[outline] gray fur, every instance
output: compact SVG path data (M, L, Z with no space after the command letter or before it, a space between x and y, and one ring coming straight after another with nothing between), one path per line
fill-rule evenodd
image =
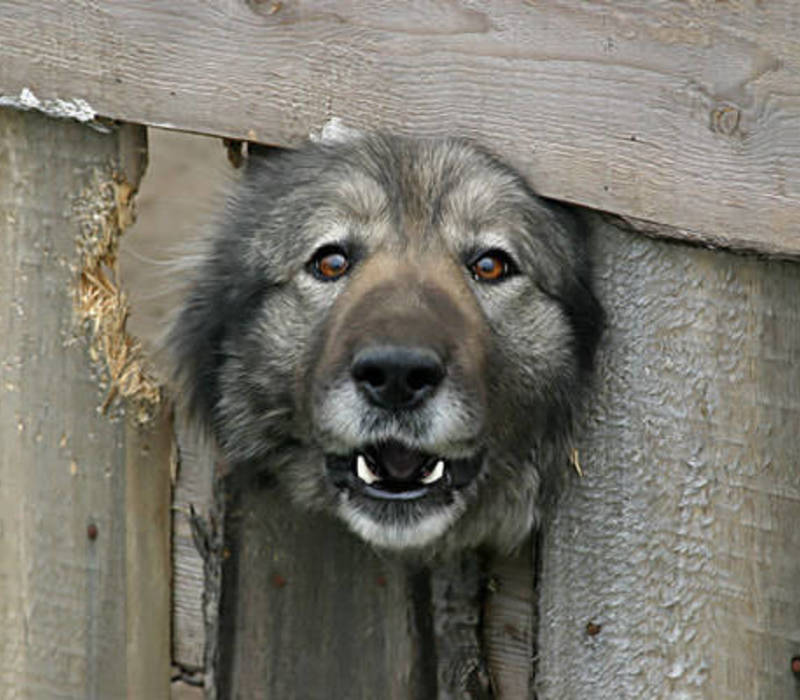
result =
M192 288L167 338L178 392L190 413L212 433L235 468L266 468L300 507L334 512L362 537L381 547L433 552L486 544L507 551L518 545L539 518L541 503L555 494L567 468L573 422L591 372L592 359L602 325L602 312L593 294L581 223L568 209L537 197L517 173L469 141L408 139L383 135L364 135L342 142L309 144L300 150L252 155L201 261L194 266ZM325 466L325 454L343 454L384 438L451 459L485 454L480 474L445 503L370 504L334 487ZM390 414L369 405L355 388L347 370L353 347L384 327L440 344L449 364L447 378L434 396L416 409ZM344 242L354 253L350 273L338 281L319 281L309 272L308 261L322 244ZM468 268L469 256L492 247L510 252L520 272L496 284L475 281Z

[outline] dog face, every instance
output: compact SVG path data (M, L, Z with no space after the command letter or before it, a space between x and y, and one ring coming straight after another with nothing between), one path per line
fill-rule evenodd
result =
M298 504L336 514L366 541L389 549L448 550L488 543L507 550L521 542L536 519L539 501L556 486L566 465L572 419L589 372L603 316L590 287L584 240L575 219L564 208L537 197L518 174L469 142L458 140L417 140L375 135L252 158L194 275L193 288L168 336L180 389L191 411L209 427L233 465L258 465L270 471Z

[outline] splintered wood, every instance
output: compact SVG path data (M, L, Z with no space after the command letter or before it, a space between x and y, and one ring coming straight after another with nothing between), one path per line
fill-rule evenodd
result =
M103 406L104 413L118 396L128 400L128 408L133 410L139 423L147 423L152 419L161 404L161 387L142 351L141 343L127 332L129 305L125 294L118 284L117 256L120 236L134 221L134 200L135 188L119 176L110 181L103 181L100 177L87 188L77 202L75 208L82 229L79 245L81 260L76 292L76 310L80 320L88 324L92 339L90 350L93 360L101 364L106 373L107 394Z

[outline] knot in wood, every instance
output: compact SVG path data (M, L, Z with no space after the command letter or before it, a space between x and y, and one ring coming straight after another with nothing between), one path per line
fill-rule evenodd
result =
M726 105L713 109L711 115L711 127L712 131L729 136L733 135L738 129L741 117L741 112L737 107L730 105Z

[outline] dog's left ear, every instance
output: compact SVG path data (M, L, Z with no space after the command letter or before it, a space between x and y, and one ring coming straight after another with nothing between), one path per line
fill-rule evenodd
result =
M559 291L559 296L572 326L576 344L576 352L581 370L590 374L593 369L595 353L606 324L606 315L594 291L593 269L589 252L591 225L589 218L581 208L546 199L547 204L557 215L568 234L573 240L573 250L578 252L573 260L571 273L562 280L562 287Z

